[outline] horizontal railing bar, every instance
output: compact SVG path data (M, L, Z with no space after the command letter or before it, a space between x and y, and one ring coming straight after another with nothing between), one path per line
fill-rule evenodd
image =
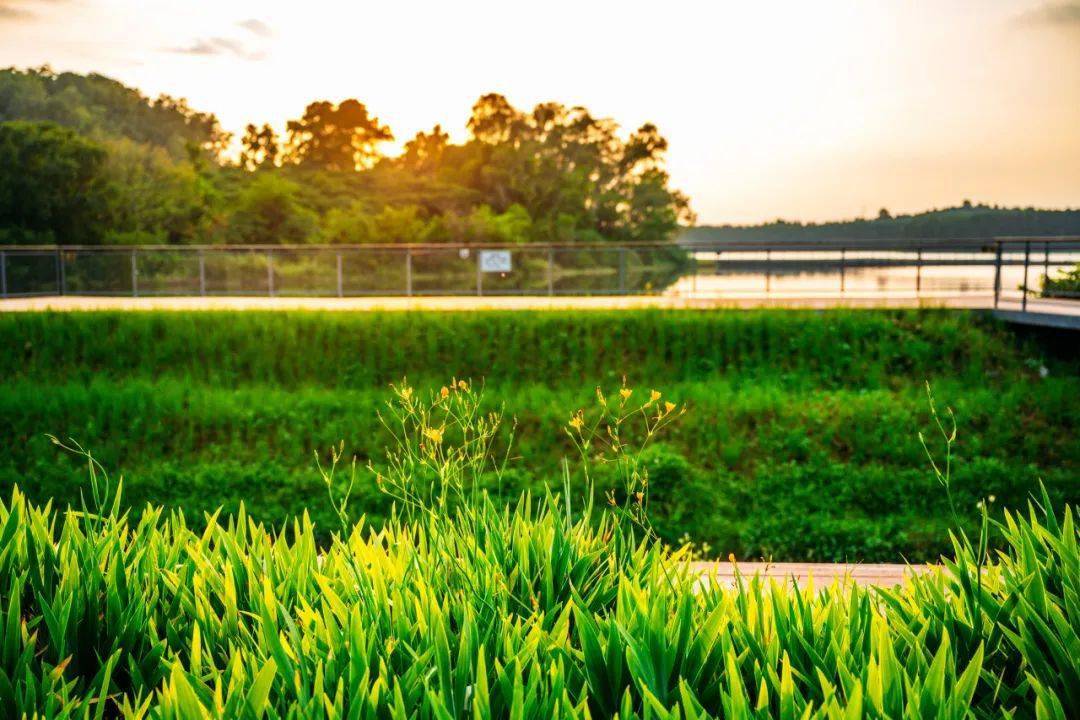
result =
M725 268L749 269L763 271L770 268L838 269L842 267L853 268L897 268L970 267L995 267L997 263L992 255L985 258L963 259L923 259L921 262L914 258L910 260L898 259L848 258L842 261L838 259L821 259L815 260L791 258L771 259L723 259L720 264ZM1000 266L1025 266L1023 259L1003 259ZM1069 262L1050 262L1051 267L1072 267L1077 261ZM711 259L700 262L707 268L715 264ZM1041 270L1043 264L1041 260L1037 264Z

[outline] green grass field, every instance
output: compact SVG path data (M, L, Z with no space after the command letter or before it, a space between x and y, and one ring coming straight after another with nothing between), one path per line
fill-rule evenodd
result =
M931 382L939 404L954 407L959 427L953 491L963 521L975 523L977 501L992 494L998 506L1020 507L1042 478L1056 503L1080 501L1080 364L971 313L939 311L623 312L326 314L318 313L125 313L13 314L0 317L0 418L0 497L16 484L34 500L73 501L85 485L86 467L51 444L46 433L76 439L125 481L125 502L183 507L196 525L201 511L245 505L252 515L275 524L308 510L321 538L336 524L312 455L344 441L347 453L379 465L388 439L375 414L390 396L389 384L406 376L416 387L437 389L455 376L485 383L485 402L517 419L515 456L501 485L491 479L490 490L507 496L561 482L561 460L573 451L564 429L572 411L593 406L597 386L614 393L623 378L642 396L655 387L688 412L644 457L650 470L650 515L664 539L708 542L714 553L782 560L926 560L946 550L951 515L916 433L932 428L923 383ZM390 511L369 474L361 472L352 502L376 523ZM585 489L575 474L575 493Z

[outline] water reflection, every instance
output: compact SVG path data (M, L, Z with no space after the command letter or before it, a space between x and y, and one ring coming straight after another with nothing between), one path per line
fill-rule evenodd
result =
M850 251L843 253L826 251L774 252L695 252L696 271L688 272L666 289L665 294L674 296L741 297L766 295L816 297L828 297L841 295L895 297L950 297L972 295L994 295L996 269L994 255L989 253L882 251ZM1080 252L1033 253L1028 257L1027 285L1035 290L1041 288L1044 277L1075 268L1080 261ZM1011 252L1003 254L1000 283L1002 296L1019 296L1025 283L1024 254Z

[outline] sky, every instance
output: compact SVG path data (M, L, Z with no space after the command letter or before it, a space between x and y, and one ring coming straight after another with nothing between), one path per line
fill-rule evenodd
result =
M0 66L52 66L55 71L100 72L154 95L186 96L194 108L215 113L227 130L239 132L248 121L282 127L312 100L357 97L403 141L437 123L461 141L472 102L486 92L501 92L522 109L547 100L588 107L597 116L611 117L627 130L654 121L670 142L668 165L674 186L689 194L700 224L751 223L781 219L806 221L872 216L883 206L895 214L959 204L963 199L1014 206L1080 207L1080 0L816 0L808 2L582 0L417 2L412 0L286 3L275 0L0 0Z

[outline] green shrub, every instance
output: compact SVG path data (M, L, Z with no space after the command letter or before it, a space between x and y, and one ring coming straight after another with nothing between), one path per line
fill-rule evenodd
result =
M1041 294L1046 297L1066 297L1073 298L1080 297L1080 266L1071 269L1061 270L1055 278L1045 277Z

